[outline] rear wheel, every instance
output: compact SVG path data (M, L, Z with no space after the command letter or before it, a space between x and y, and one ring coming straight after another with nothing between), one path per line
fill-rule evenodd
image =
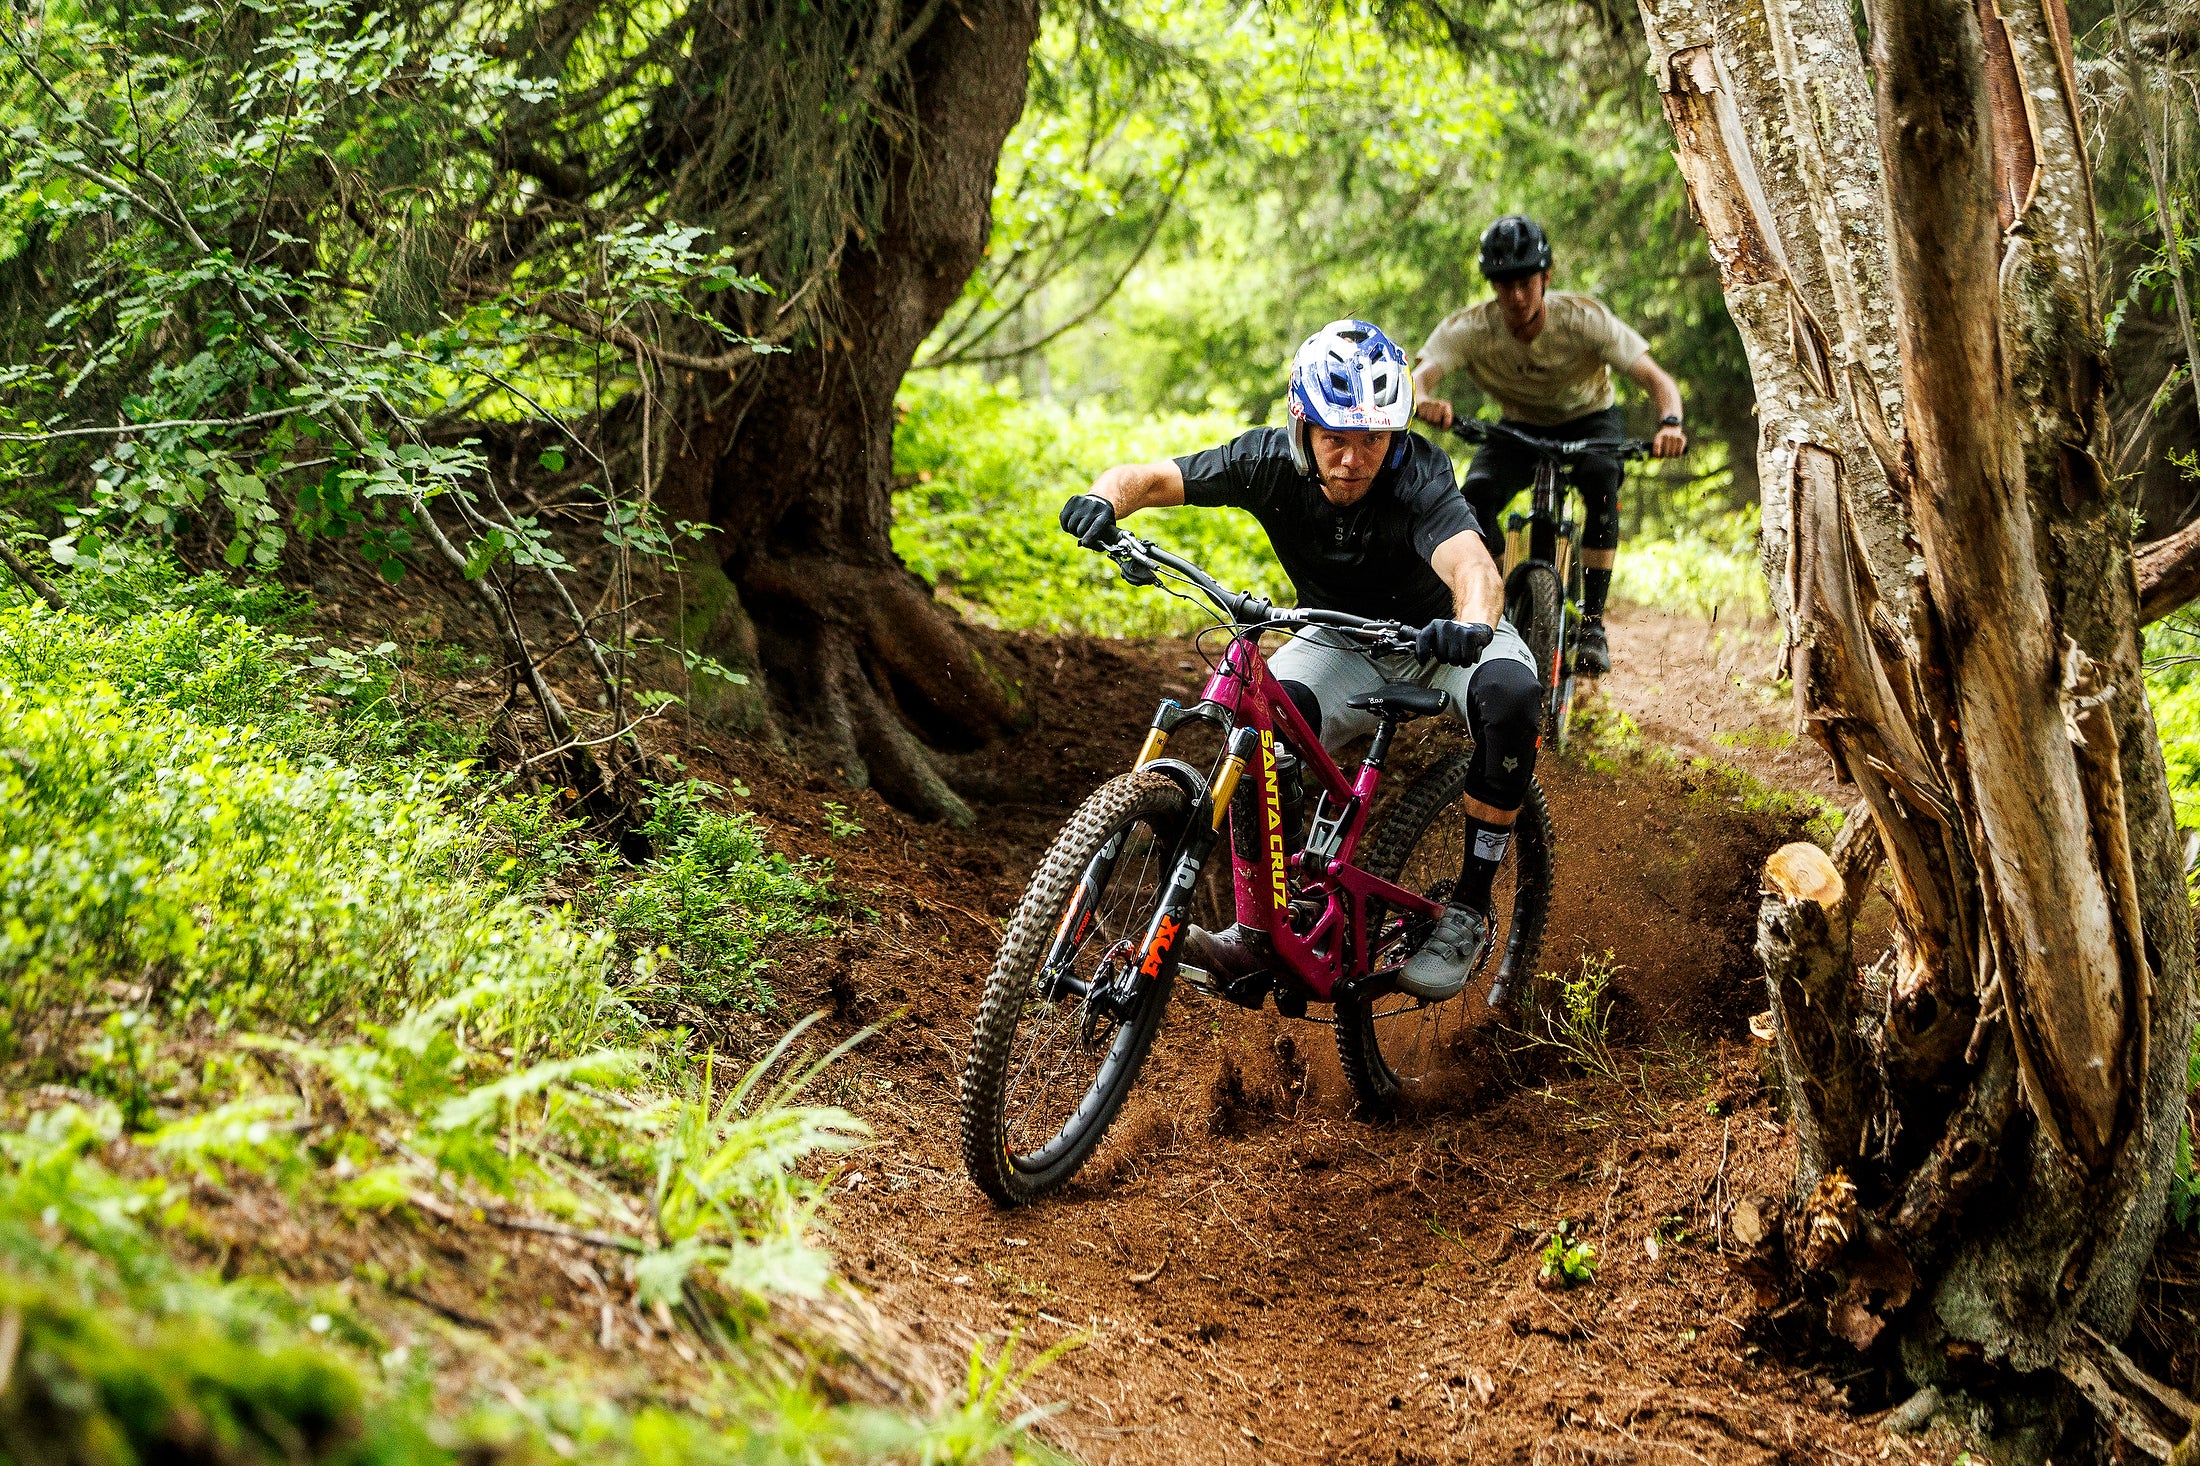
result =
M1165 775L1151 771L1124 775L1099 788L1071 818L1035 872L1008 929L978 1013L961 1089L961 1129L965 1166L980 1189L1003 1206L1033 1200L1064 1185L1084 1165L1124 1103L1159 1027L1173 981L1173 964L1149 982L1135 1010L1120 1015L1098 1000L1137 958L1190 807L1185 790Z
M1555 709L1560 684L1563 595L1558 576L1550 564L1531 562L1516 567L1508 588L1508 615L1532 653L1543 694L1544 712L1543 734L1548 738L1557 732Z
M1535 975L1548 915L1555 841L1541 786L1532 780L1492 890L1489 944L1459 997L1430 1004L1399 993L1337 1004L1335 1018L1340 1058L1365 1112L1389 1117L1427 1094L1466 1038L1473 1004L1481 1001L1480 980L1489 976L1505 990L1500 1002L1517 1010L1532 1007ZM1370 838L1362 864L1370 873L1440 902L1448 898L1461 870L1465 836L1464 792L1475 754L1470 750L1443 759L1415 780ZM1371 968L1378 969L1400 963L1425 935L1431 920L1378 909L1371 912Z

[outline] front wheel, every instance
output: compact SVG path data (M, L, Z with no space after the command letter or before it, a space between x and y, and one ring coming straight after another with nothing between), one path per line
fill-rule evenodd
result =
M1483 1002L1477 981L1489 972L1491 953L1501 953L1492 984L1498 1004L1518 1010L1529 1005L1548 915L1554 865L1554 834L1540 783L1531 780L1508 850L1493 885L1488 946L1460 996L1433 1004L1397 992L1336 1005L1335 1020L1340 1059L1366 1114L1385 1118L1431 1093L1442 1069L1454 1059L1469 1030L1470 1004ZM1476 752L1470 749L1444 758L1415 780L1370 838L1363 864L1368 872L1439 902L1447 900L1463 867L1466 824L1462 799ZM1431 921L1380 909L1371 912L1371 968L1396 965L1419 944Z
M1543 734L1548 739L1558 734L1558 704L1562 678L1569 674L1561 661L1565 597L1555 569L1539 560L1517 566L1508 587L1507 608L1515 627L1531 651L1543 694L1544 715Z
M1547 735L1554 735L1557 748L1562 752L1569 746L1572 710L1575 702L1581 607L1585 598L1583 552L1576 546L1570 556L1565 598L1566 624L1559 653L1559 675L1554 695L1550 701L1550 724L1546 729Z
M1150 980L1133 1012L1113 1013L1103 999L1128 964L1137 961L1144 932L1170 876L1168 864L1185 826L1190 803L1183 789L1167 776L1151 771L1122 775L1098 789L1072 817L1038 866L1012 919L982 1000L961 1085L961 1133L965 1165L973 1181L995 1202L1006 1206L1034 1200L1065 1185L1086 1162L1122 1106L1156 1034L1173 984L1173 963Z

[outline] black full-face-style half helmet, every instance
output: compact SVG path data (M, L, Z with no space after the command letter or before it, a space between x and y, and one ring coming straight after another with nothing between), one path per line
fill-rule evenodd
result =
M1485 230L1480 240L1479 261L1481 272L1490 282L1497 283L1519 279L1551 269L1552 255L1549 240L1542 228L1533 220L1521 215L1507 215L1497 220Z

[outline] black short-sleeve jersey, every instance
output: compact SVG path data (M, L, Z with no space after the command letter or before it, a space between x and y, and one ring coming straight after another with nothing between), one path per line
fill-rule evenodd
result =
M1403 461L1380 471L1366 496L1347 508L1330 504L1315 477L1301 474L1292 462L1286 428L1255 428L1221 446L1177 458L1189 505L1235 507L1249 511L1262 525L1303 606L1418 624L1453 614L1452 594L1428 563L1434 548L1460 533L1479 534L1479 521L1459 491L1449 459L1431 440L1408 433Z

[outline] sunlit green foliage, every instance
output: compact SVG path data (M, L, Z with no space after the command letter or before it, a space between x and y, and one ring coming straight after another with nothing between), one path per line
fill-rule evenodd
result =
M992 624L1120 635L1191 631L1215 620L1200 605L1121 583L1111 561L1084 550L1057 529L1062 500L1085 489L1099 471L1117 462L1151 461L1213 445L1243 429L1224 413L1130 416L1110 412L1097 401L1078 408L1022 396L1011 379L988 385L967 371L914 376L903 391L895 464L907 485L897 496L896 549L915 571ZM1226 584L1276 597L1290 589L1252 517L1235 510L1177 509L1144 513L1128 527L1196 560Z
M2187 615L2176 615L2148 627L2145 638L2146 684L2162 746L2180 827L2200 828L2200 625Z
M1141 43L1069 7L1051 15L1036 58L1032 101L1003 158L990 260L933 343L934 361L997 361L1036 395L1102 396L1129 410L1228 411L1243 421L1264 421L1283 390L1283 364L1296 341L1329 318L1373 319L1412 349L1446 313L1487 297L1472 258L1483 227L1513 209L1543 218L1557 241L1556 286L1598 292L1638 326L1685 384L1702 437L1754 445L1743 361L1669 155L1670 137L1628 31L1634 19L1584 6L1534 12L1461 7L1450 32L1426 24L1427 11L1375 3L1250 7L1134 4L1115 12ZM1445 390L1471 404L1473 387L1455 378Z
M1620 601L1687 613L1708 619L1728 618L1763 619L1770 615L1769 596L1756 550L1758 510L1753 506L1707 519L1700 527L1683 530L1670 538L1626 539L1616 565L1612 592Z
M608 918L626 941L661 951L676 963L683 994L696 1002L769 1006L769 990L762 981L767 945L784 937L828 931L831 923L819 910L827 898L826 881L816 868L770 849L755 818L745 813L721 814L703 806L722 791L700 780L654 787L654 812L646 830L662 851L610 906Z
M544 930L516 903L494 904L428 884L451 867L463 831L438 812L423 774L378 781L327 758L337 736L309 705L310 687L282 657L286 639L230 619L174 610L107 626L20 604L0 610L0 732L10 753L0 777L0 895L6 1038L12 1039L29 1013L70 1006L114 972L147 973L162 1009L179 1019L204 1011L220 1022L320 1022L339 1013L396 1006L421 996L428 981L482 981L529 965L600 974L602 943L584 933Z

